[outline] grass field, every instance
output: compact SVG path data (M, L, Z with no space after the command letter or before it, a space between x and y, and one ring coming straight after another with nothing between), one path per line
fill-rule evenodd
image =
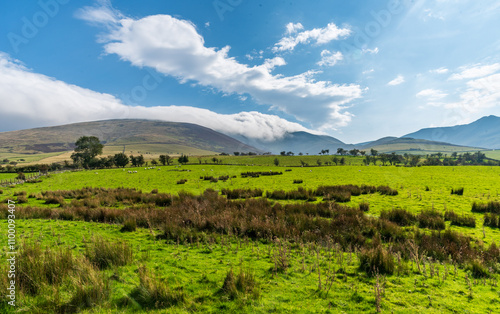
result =
M119 232L124 224L43 219L18 219L16 223L18 240L37 243L43 247L66 249L76 256L84 256L91 239L99 235L108 240L128 243L134 253L133 259L125 265L99 270L109 281L109 297L90 307L73 303L79 290L70 276L55 286L43 285L38 296L22 294L17 298L28 312L56 312L69 303L81 312L115 313L145 311L162 314L165 309L173 313L200 312L285 313L289 312L374 313L379 305L381 312L408 313L420 312L431 313L461 312L484 313L500 311L498 276L494 271L486 278L475 277L467 264L427 260L422 272L411 259L403 259L397 266L397 273L373 277L359 270L361 253L337 249L329 245L282 240L289 251L283 253L281 243L253 240L231 234L209 233L191 233L196 240L158 239L163 232L160 227L140 228L132 232ZM161 166L156 169L133 168L70 172L50 176L39 182L4 188L0 199L18 199L21 191L37 196L43 191L74 190L85 187L136 188L146 193L156 189L161 193L177 194L187 192L199 195L209 188L219 191L226 189L258 188L267 191L282 189L286 191L296 190L299 186L311 190L323 185L386 185L398 191L396 197L377 193L354 196L344 205L353 206L369 202L368 217L378 217L383 210L402 208L416 214L433 208L442 214L448 210L475 217L476 228L451 226L447 221L446 227L471 237L476 245L489 246L500 241L500 229L483 227L483 214L471 212L472 202L500 201L500 167L469 166L465 167L422 167L362 166L360 158L348 158L345 166L297 167L301 160L314 165L318 159L332 156L312 156L278 157L281 165L251 166L251 164L266 164L275 157L249 156L237 157L219 156L224 162L238 165L218 165L207 163L183 166ZM159 308L141 303L135 294L137 287L141 287L140 270L141 265L152 271L160 286L166 284L171 296L182 294L182 301ZM230 293L222 288L231 268L236 275L242 272L252 277L252 290ZM58 212L57 205L46 205L43 197L27 197L27 203L17 205L20 214L28 206ZM120 212L132 206L139 211L151 211L151 207L139 204L116 203L113 207ZM281 175L242 178L240 173L249 172L282 172ZM276 264L284 255L288 264L284 271L274 271ZM227 181L210 182L199 178L228 176ZM451 195L450 190L464 187L464 195ZM285 200L273 202L288 204L305 202ZM3 231L0 241L8 242ZM298 185L292 182L299 179L304 181ZM406 227L406 232L413 232L413 227ZM3 219L2 230L8 229ZM183 184L176 183L183 179L188 180ZM67 292L55 295L55 290ZM319 197L313 204L322 203ZM71 198L63 202L69 205Z

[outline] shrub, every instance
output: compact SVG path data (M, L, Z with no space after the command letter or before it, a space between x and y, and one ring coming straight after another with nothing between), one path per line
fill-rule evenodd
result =
M382 195L388 195L393 196L398 195L398 191L387 186L378 186L377 188L377 192Z
M45 199L45 204L57 204L61 206L61 207L64 206L65 202L63 197L61 196L50 196L46 198Z
M263 191L260 189L236 189L232 190L226 189L222 189L221 191L221 195L225 195L228 199L242 199L256 197L260 197L263 195Z
M491 201L487 203L485 203L487 204L474 202L472 206L472 212L476 212L483 213L487 212L491 213L500 214L500 202L495 201Z
M418 222L420 228L425 228L437 230L444 230L446 226L442 214L441 214L436 211L432 210L423 210L417 217Z
M450 221L451 225L462 226L471 227L475 228L476 226L476 222L474 217L468 216L463 216L465 215L460 216L453 211L446 211L444 217L445 221Z
M151 194L157 194L158 193L158 189L153 189L151 192Z
M117 242L113 243L105 240L105 239L99 237L92 239L92 245L87 245L85 255L88 260L94 265L100 269L105 269L113 265L116 266L123 266L129 263L133 259L133 255L132 248L125 242Z
M26 196L25 195L21 195L17 197L17 203L19 204L28 203L28 200Z
M145 266L141 266L139 269L139 285L131 292L130 297L136 301L143 309L162 309L176 305L185 301L185 293L181 290L174 290L170 288L166 281L162 280L148 272Z
M380 218L388 220L397 224L401 226L407 226L415 224L417 220L415 215L406 210L398 208L396 208L388 211L384 210L380 213Z
M498 228L500 227L499 220L499 216L495 214L490 214L486 213L484 216L484 220L483 225L486 226L494 228Z
M292 182L295 184L299 184L303 183L303 180L301 179L296 179Z
M242 294L252 294L254 298L259 298L259 291L258 287L257 282L254 275L247 271L241 271L236 277L234 274L232 269L227 272L221 291L228 296L232 300L236 299Z
M89 269L86 278L79 278L73 279L73 284L76 288L75 293L67 305L61 308L60 313L77 312L82 309L91 309L107 301L109 298L111 292L109 280L104 273L101 273L91 267L86 267Z
M451 191L452 196L453 194L458 195L463 195L464 191L464 188L462 187L460 188L455 188L457 189L452 188Z
M136 231L136 220L134 219L129 219L125 221L122 228L119 230L122 232L132 232Z
M395 263L392 254L385 249L380 245L372 249L366 249L361 252L359 256L360 262L360 269L366 272L368 275L373 276L379 274L393 274L395 267Z
M364 212L368 212L369 210L370 204L366 202L363 202L359 204L359 210Z
M490 274L486 266L484 266L482 262L478 260L472 260L469 264L468 268L471 272L473 277L476 278L483 278L490 277Z
M185 179L182 179L176 182L178 184L184 184L189 180Z

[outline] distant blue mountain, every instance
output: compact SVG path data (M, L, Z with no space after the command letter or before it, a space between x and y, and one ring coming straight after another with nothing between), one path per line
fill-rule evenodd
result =
M477 147L492 149L500 149L500 117L492 115L483 117L476 121L469 124L446 127L425 128L413 133L402 136L408 138L423 139L433 141L445 142L458 145Z

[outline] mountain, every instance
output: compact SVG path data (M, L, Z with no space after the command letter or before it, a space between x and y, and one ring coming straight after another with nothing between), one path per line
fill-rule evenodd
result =
M425 128L413 133L402 136L405 137L446 142L459 145L479 147L491 149L500 149L500 117L489 115L469 124L447 127Z
M363 150L377 146L388 144L392 142L398 138L396 137L385 137L374 141L356 144L355 145L357 149Z
M404 153L421 154L440 152L445 153L458 152L462 152L478 150L478 147L473 147L463 146L442 142L410 138L385 137L378 140L362 145L357 144L356 148L367 151L373 148L374 149L381 153L395 152L400 154Z
M316 135L301 131L299 132L287 132L283 138L272 141L267 141L244 138L245 137L235 137L241 141L265 151L270 152L274 154L278 154L282 151L291 151L296 154L301 152L304 154L317 154L323 150L329 149L330 154L337 152L337 148L352 149L354 146L350 144L346 144L334 137L322 135Z
M112 120L89 122L0 133L0 152L32 154L39 153L61 152L73 150L75 141L82 136L97 136L105 146L104 155L117 152L153 154L157 153L176 154L210 154L224 152L231 153L235 151L246 152L260 152L259 150L223 134L195 124L145 120L126 119L124 120Z

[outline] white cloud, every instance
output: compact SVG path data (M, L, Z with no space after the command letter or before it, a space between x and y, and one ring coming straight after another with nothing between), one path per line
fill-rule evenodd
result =
M400 75L399 74L396 78L387 83L387 85L394 86L401 84L404 82L405 82L405 80L404 76Z
M345 85L334 84L328 81L315 81L309 73L292 76L271 75L272 67L285 64L283 58L276 58L257 66L251 66L240 63L229 55L230 46L219 49L205 46L204 40L190 21L181 20L168 15L155 15L136 20L128 17L117 16L113 22L105 21L107 32L100 38L105 41L105 53L118 55L121 59L139 67L150 67L163 74L175 77L182 83L190 81L200 85L212 87L226 94L249 94L256 102L295 116L298 120L308 122L316 128L333 128L346 125L351 119L351 115L345 111L346 107L352 100L361 97L362 91L359 85ZM349 33L348 29L339 29L332 23L327 28L308 31L296 34L301 38L298 42L307 41L312 38L318 43L324 43ZM101 11L101 7L86 7L79 13L80 17L91 22L97 22L92 18L100 14L91 12Z
M318 45L325 44L334 40L349 36L351 34L351 30L348 28L341 28L337 27L334 23L329 23L326 27L322 28L315 28L311 30L302 31L297 33L297 29L296 28L292 35L289 31L289 27L291 23L287 24L287 36L282 38L273 48L273 52L277 52L290 51L294 49L299 44L306 44L312 41ZM303 28L301 24L299 25Z
M433 73L440 74L444 74L448 73L449 70L447 68L441 67L440 68L431 70L428 72Z
M467 89L460 94L460 101L446 104L446 108L457 108L461 109L465 112L471 113L478 112L483 109L485 109L497 107L500 102L500 73L499 73L472 80L467 83Z
M321 59L317 64L320 66L334 66L339 61L343 60L343 56L341 52L332 52L328 50L323 50L321 53Z
M433 89L425 89L416 94L416 97L423 98L425 98L431 101L433 101L441 99L449 95L439 90Z
M364 75L369 74L374 72L375 71L372 67L372 69L366 70L361 73Z
M0 109L4 129L16 129L109 119L136 118L195 123L229 135L243 135L247 137L268 140L282 137L287 132L303 131L317 133L304 127L297 123L290 122L275 115L264 114L257 112L242 112L234 114L221 114L205 109L183 106L158 106L154 107L134 106L126 106L118 99L111 95L97 92L66 83L44 75L31 72L18 61L10 58L5 53L0 53L0 99L3 104ZM12 124L7 123L12 120Z
M291 34L295 33L304 28L302 24L300 23L296 23L296 24L289 22L286 26L286 34Z
M460 73L456 73L450 76L449 80L453 80L470 79L482 77L492 74L500 70L500 63L495 63L488 65L483 65L477 64L472 66L462 67L460 68L461 72Z
M363 53L378 54L379 50L379 49L380 48L376 47L372 49L363 48L362 50L362 54Z

